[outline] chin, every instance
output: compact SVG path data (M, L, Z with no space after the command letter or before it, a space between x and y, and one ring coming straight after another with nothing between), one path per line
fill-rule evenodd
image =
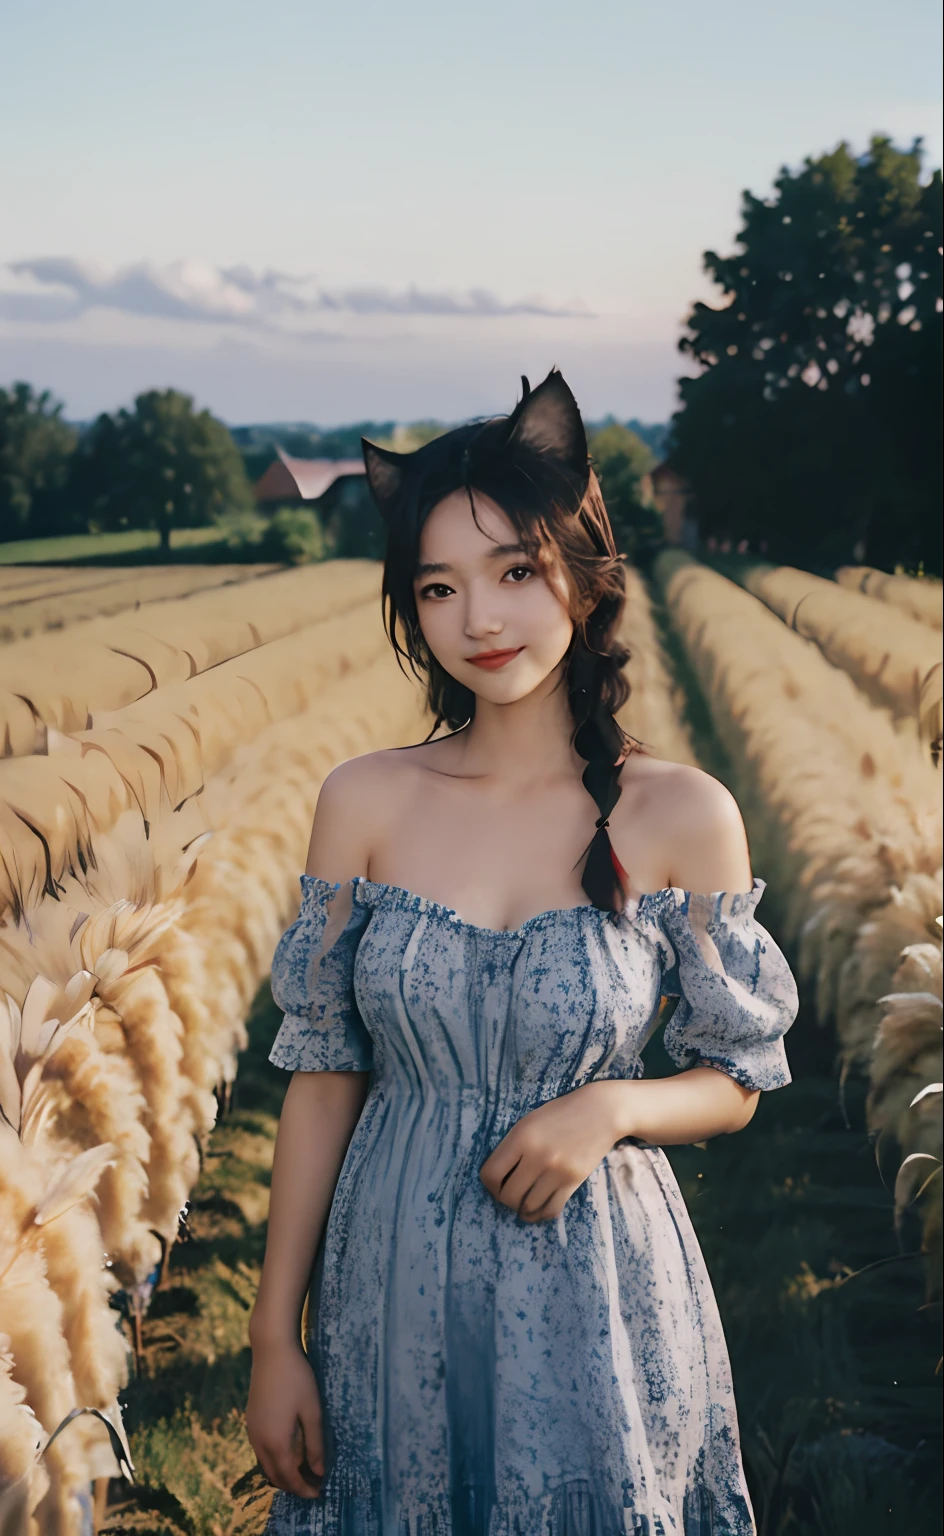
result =
M520 671L517 676L503 676L502 672L492 673L475 668L467 668L475 674L467 684L477 697L496 703L513 703L527 697L547 681L554 671L553 667L546 669L531 667Z

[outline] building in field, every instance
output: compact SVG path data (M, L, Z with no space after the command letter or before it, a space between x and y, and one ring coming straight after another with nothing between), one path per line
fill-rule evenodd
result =
M336 485L340 492L344 487L341 483L365 478L365 468L362 460L303 459L290 456L276 445L277 456L253 486L256 503L261 506L282 505L296 503L320 502Z
M277 509L293 505L310 509L322 524L330 551L336 556L381 559L384 553L385 530L370 493L364 464L361 459L305 459L293 457L276 445L277 456L252 487L257 505L263 513L274 513Z

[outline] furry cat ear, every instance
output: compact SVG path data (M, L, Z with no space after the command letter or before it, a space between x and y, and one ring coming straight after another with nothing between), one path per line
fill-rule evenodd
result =
M404 472L403 455L381 447L362 437L362 451L370 490L381 514L386 518L401 489Z
M530 391L526 378L522 377L523 397L509 419L507 441L509 446L558 460L580 474L588 472L588 452L586 435L577 402L559 370L554 367L542 383Z

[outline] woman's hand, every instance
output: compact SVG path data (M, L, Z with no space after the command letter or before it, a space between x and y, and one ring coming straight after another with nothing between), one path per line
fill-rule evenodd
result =
M627 1131L615 1130L613 1116L613 1082L590 1083L550 1101L524 1115L507 1134L479 1170L482 1181L492 1195L527 1221L552 1220L562 1212L568 1199Z
M254 1349L246 1416L247 1435L265 1476L278 1488L308 1498L320 1496L324 1465L321 1401L312 1367L300 1343L285 1342Z

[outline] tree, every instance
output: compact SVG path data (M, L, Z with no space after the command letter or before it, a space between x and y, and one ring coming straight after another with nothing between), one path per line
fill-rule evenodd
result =
M58 524L63 515L62 496L76 439L76 432L61 419L62 403L53 399L48 389L37 394L27 382L15 382L9 390L0 388L0 539L12 539L64 531Z
M940 171L922 184L920 139L906 152L879 135L858 159L846 144L794 171L784 168L767 200L744 193L737 253L727 257L705 252L704 265L724 294L719 307L695 303L679 348L701 368L697 377L680 381L683 406L673 419L673 464L693 481L703 530L769 543L772 555L814 564L864 558L877 565L924 563L940 571L941 470L937 442L941 405L940 369L942 189Z
M629 428L612 421L591 434L588 445L594 468L598 476L618 548L631 556L640 545L656 541L661 536L661 524L657 513L643 493L642 480L654 466L655 458L650 448Z
M252 510L252 494L241 455L226 427L207 411L195 412L191 397L171 389L149 391L136 397L133 410L100 416L83 441L76 466L76 485L89 517L101 527L157 528L162 550L169 550L171 528L201 526L221 519L224 515Z
M388 438L382 440L376 439L383 446L387 446L398 452L413 452L444 434L449 429L439 421L421 420L406 424L398 424Z

